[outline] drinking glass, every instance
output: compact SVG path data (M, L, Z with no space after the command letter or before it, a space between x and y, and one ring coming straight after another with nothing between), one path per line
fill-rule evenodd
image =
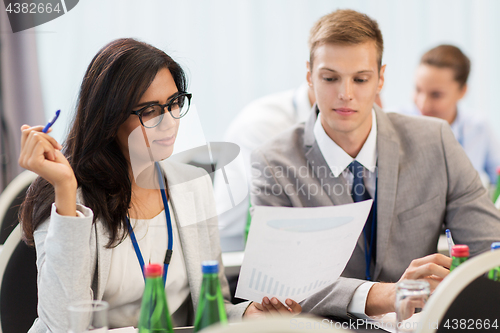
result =
M396 299L395 303L397 322L397 332L415 332L422 323L414 318L412 319L413 314L420 312L424 308L430 293L430 287L428 281L418 280L404 280L396 284Z
M79 301L68 306L70 327L68 333L84 333L88 332L97 333L108 333L108 320L107 313L109 305L104 301L94 300L92 301Z

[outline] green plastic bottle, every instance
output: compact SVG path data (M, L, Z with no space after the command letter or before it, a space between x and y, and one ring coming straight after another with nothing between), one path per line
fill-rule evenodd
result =
M249 207L247 213L247 219L246 219L244 239L245 243L246 244L248 236L251 223L252 216L251 215L250 210L252 206L250 200L249 203Z
M466 245L454 245L452 248L452 263L450 268L450 272L452 271L458 266L467 260L469 256L469 247Z
M495 281L500 282L500 267L496 267L496 268L491 269L488 274L488 278ZM500 249L500 242L495 242L491 244L491 249L492 251Z
M497 180L496 189L493 195L493 203L496 203L497 200L500 196L500 166L498 167L497 168Z
M162 276L162 266L158 264L149 264L145 266L145 275L146 279L144 292L142 300L141 307L138 329L138 333L153 333L151 332L174 333L173 329L172 320L168 308L165 292L165 288Z
M219 269L217 261L213 260L214 261L206 261L202 262L202 268L203 278L201 288L199 303L197 308L194 326L194 332L197 332L211 325L219 322L225 324L227 323L227 317L224 300L221 289L218 275Z

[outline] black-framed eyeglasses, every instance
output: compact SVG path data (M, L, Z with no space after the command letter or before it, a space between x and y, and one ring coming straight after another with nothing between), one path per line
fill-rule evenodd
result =
M163 119L165 112L166 107L171 116L175 119L179 119L186 115L189 109L192 96L192 94L187 92L178 92L165 104L162 105L158 103L152 103L140 109L135 111L131 111L131 114L134 114L138 116L142 125L147 128L153 128L160 124Z

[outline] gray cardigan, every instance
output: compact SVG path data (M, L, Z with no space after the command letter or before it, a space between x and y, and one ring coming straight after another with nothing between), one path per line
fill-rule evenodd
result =
M38 283L38 316L29 332L66 332L69 324L67 309L68 304L81 300L102 299L109 274L112 250L105 247L109 239L104 223L100 219L93 224L93 212L82 204L81 193L78 192L77 209L85 217L72 217L57 215L54 204L50 218L41 224L34 233L37 257ZM178 226L189 283L193 308L197 307L202 277L201 268L201 261L217 259L221 264L219 276L229 319L241 318L250 302L233 305L229 302L229 289L221 259L217 217L213 196L211 179L204 170L191 166L174 162L160 162L168 182L169 197Z

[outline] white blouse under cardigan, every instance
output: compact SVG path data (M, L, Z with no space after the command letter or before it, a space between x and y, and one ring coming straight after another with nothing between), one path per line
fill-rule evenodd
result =
M140 313L141 302L145 284L139 262L130 237L128 237L112 250L112 256L109 277L103 297L109 304L108 316L110 328L129 326L137 327ZM131 219L131 223L145 263L160 263L162 267L167 247L168 236L165 212L164 210L152 219ZM188 297L190 293L187 274L177 225L174 214L170 214L173 232L173 252L167 275L166 290L168 306L171 314L175 313ZM170 212L174 211L169 203ZM176 323L182 325L186 323Z

